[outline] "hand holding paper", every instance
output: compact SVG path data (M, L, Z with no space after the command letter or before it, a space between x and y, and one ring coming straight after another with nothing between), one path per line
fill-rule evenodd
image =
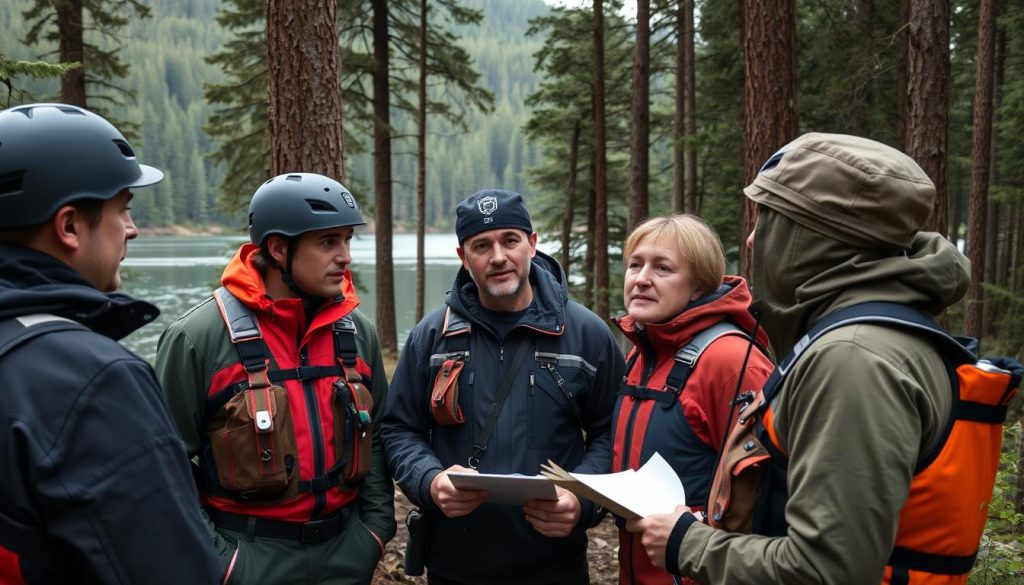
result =
M541 474L551 479L555 484L571 491L578 496L587 498L625 519L641 518L655 514L672 513L678 505L685 505L685 491L674 469L656 452L640 469L608 474L583 474L567 472L551 461L542 466Z
M476 473L476 471L459 465L454 465L435 476L430 485L430 494L435 503L447 517L453 518L467 515L477 508L484 501L488 494L483 490L470 490L457 488L448 476L448 472L467 473Z

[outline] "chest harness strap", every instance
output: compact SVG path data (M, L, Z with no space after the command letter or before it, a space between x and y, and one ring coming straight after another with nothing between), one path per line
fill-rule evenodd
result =
M721 321L695 334L692 339L676 352L673 365L666 378L665 385L660 389L641 386L623 384L618 393L639 400L653 400L659 402L662 407L668 409L677 403L679 397L702 354L715 340L728 335L736 335L748 337L747 333L730 321ZM625 368L628 376L640 352L636 350Z
M219 287L213 294L248 379L223 388L206 401L207 412L214 412L222 407L236 394L250 388L263 388L288 380L307 380L337 376L334 386L335 401L340 405L340 412L335 412L335 418L344 417L346 424L336 425L336 463L321 476L298 481L298 491L319 494L339 485L342 479L352 482L360 480L368 474L372 444L370 411L373 405L372 399L357 368L356 326L351 316L347 315L332 324L332 333L336 364L331 366L315 365L284 369L270 369L270 353L259 329L257 319L250 309L224 287ZM255 419L257 426L270 414L257 412ZM344 477L338 472L344 468Z

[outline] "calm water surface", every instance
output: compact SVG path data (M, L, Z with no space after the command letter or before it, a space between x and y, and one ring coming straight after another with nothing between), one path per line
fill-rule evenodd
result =
M167 326L187 310L207 297L218 282L223 269L238 247L247 240L244 236L194 237L141 237L129 242L128 254L122 266L124 292L153 303L161 309L161 315L156 321L125 338L123 343L151 362L155 358L157 340ZM397 234L393 239L396 319L400 348L415 322L415 277L416 243L415 234ZM428 312L442 303L460 264L455 252L457 241L455 234L427 234L425 238L425 307ZM375 320L375 243L372 235L356 235L352 245L352 269L361 303L360 308L370 319ZM550 252L545 244L539 247Z

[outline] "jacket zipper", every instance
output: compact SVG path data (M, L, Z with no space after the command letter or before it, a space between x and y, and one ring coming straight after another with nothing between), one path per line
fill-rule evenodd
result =
M313 451L314 479L321 478L324 474L325 462L324 443L318 403L313 380L301 380L307 409ZM310 517L315 518L322 513L326 505L326 493L314 493L314 506ZM303 347L300 351L300 366L308 366L308 347Z

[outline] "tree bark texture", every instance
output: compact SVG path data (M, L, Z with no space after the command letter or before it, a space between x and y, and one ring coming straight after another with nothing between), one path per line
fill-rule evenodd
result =
M584 287L581 297L581 303L593 310L595 298L595 261L596 255L595 251L596 233L596 199L593 186L588 192L586 248L584 258ZM590 164L590 177L592 186L596 183L596 164ZM596 158L596 153L591 154Z
M604 31L603 0L594 0L594 22L593 33L594 55L594 115L595 137L594 149L595 165L594 199L595 221L594 254L594 312L603 319L607 320L609 315L609 301L608 296L609 278L607 193L606 127L605 112Z
M679 0L677 4L676 82L673 153L674 157L674 211L695 214L699 212L697 197L696 149L693 143L693 136L696 131L695 106L694 20L694 0Z
M650 122L650 0L637 0L636 42L634 48L633 75L633 86L631 110L629 201L629 212L627 230L630 232L649 215L649 158Z
M969 225L967 233L967 251L971 266L971 275L968 293L964 327L966 335L979 338L984 330L982 321L984 298L982 282L985 271L985 246L987 222L988 194L992 169L991 161L994 79L994 64L996 9L996 0L980 0L979 11L978 40L976 59L976 87L975 92L971 168L972 181L969 204Z
M571 230L575 212L575 204L577 184L579 145L581 126L580 120L576 119L574 123L570 141L569 164L569 176L566 189L565 202L565 210L561 230L561 264L567 278L570 272L571 255L570 248Z
M686 73L685 22L685 0L677 1L676 18L675 75L675 86L673 126L673 210L678 213L686 211L685 192L685 150L684 139L686 133L684 115L687 82Z
M269 117L271 172L275 175L291 172L314 172L345 182L344 147L340 94L340 68L336 22L336 3L316 0L267 0L266 13L269 96Z
M752 182L761 166L779 148L795 138L797 130L795 42L795 0L744 0L744 39L745 109L744 113L745 173L745 184ZM743 231L740 235L740 267L742 275L750 277L750 253L744 243L756 220L755 207L749 199L744 199Z
M898 34L898 41L899 53L897 69L897 122L896 135L898 142L897 147L904 152L907 150L907 141L909 90L909 34L910 0L899 0L900 16Z
M854 95L853 114L849 132L856 135L863 136L872 134L870 124L873 107L872 79L865 79L857 87ZM857 25L861 43L870 46L874 38L873 20L874 8L874 0L857 0L856 11Z
M373 0L373 57L375 65L373 76L373 100L374 118L373 141L374 147L373 158L376 219L375 223L376 281L377 290L376 325L381 348L385 355L397 356L397 343L392 245L393 230L392 221L392 183L389 72L388 0Z
M63 0L55 2L58 30L58 50L60 63L67 63L78 62L83 66L65 72L61 78L61 101L66 104L87 107L86 83L86 65L84 58L83 0Z
M418 104L417 117L417 175L416 198L416 227L417 249L416 272L416 298L415 319L417 323L423 318L424 312L425 280L425 214L426 168L425 141L426 137L427 81L427 26L428 0L420 0L419 61L419 81L417 91Z
M935 184L936 190L935 204L931 215L923 228L928 231L936 231L943 235L948 234L948 139L950 64L950 11L949 0L911 0L909 19L907 118L906 153L918 162Z

